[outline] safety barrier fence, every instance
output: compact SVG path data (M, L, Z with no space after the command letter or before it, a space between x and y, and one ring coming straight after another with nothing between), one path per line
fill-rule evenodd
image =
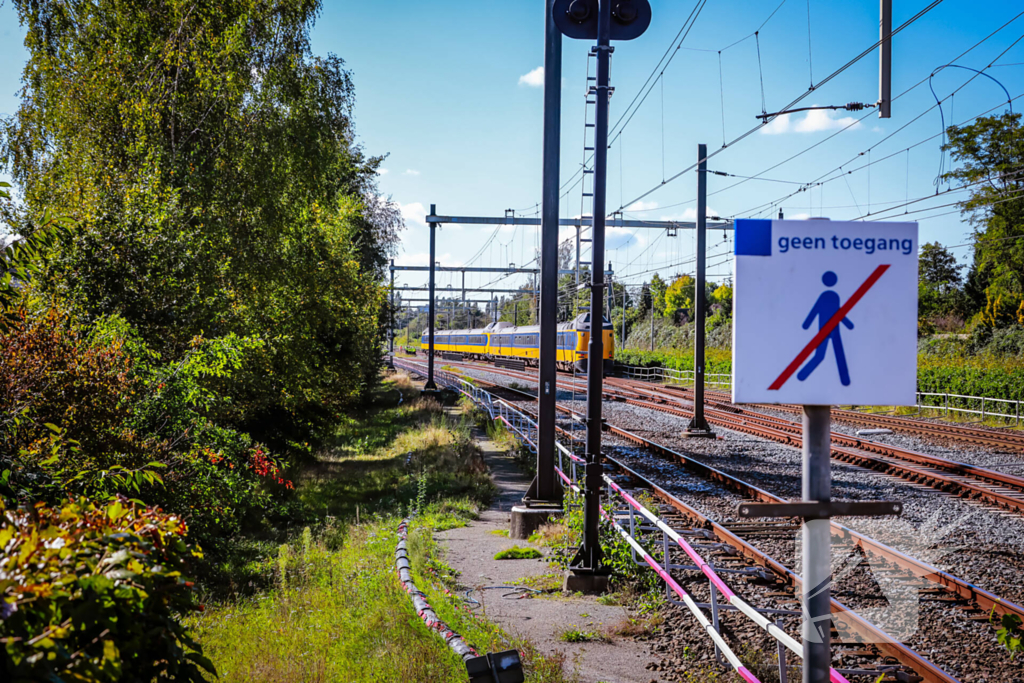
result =
M1021 408L1021 401L1015 400L955 394L951 393L918 392L916 408L921 409L943 411L946 417L955 412L978 415L983 419L994 417L1014 421L1016 425L1020 426Z
M947 417L954 413L978 415L983 419L994 418L1012 421L1019 427L1021 416L1021 400L956 394L945 392L917 392L915 406L919 413L925 410L940 411ZM657 367L642 367L617 364L616 369L626 378L651 382L674 383L692 385L695 380L695 372L691 370L679 370ZM732 382L730 374L720 373L707 373L704 380L707 385L719 388L730 389ZM853 407L853 409L872 412L864 408Z
M695 380L695 370L678 370L669 368L632 366L617 363L616 368L624 377L643 381L686 384L693 384ZM731 385L731 375L726 373L705 373L705 383L709 385L729 389Z
M747 669L720 635L719 610L737 610L750 619L777 641L780 683L787 683L786 648L802 658L803 646L781 628L781 622L769 620L764 614L799 616L801 612L755 608L737 596L720 577L719 573L756 574L762 570L753 568L739 569L717 569L703 558L692 545L683 538L684 533L705 538L703 529L676 531L656 514L646 508L605 474L609 503L617 496L627 504L627 509L601 513L619 535L629 544L634 562L651 567L666 584L666 596L671 603L688 608L712 640L719 663L730 665L746 683L760 683L758 679ZM533 419L513 406L466 380L451 373L435 370L434 376L437 386L453 390L470 399L492 419L503 423L535 452L537 425ZM557 441L558 461L556 472L567 488L580 493L578 466L586 462ZM673 570L702 572L709 582L711 602L707 604L697 602L671 575ZM662 532L663 563L659 563L639 542L638 532ZM671 560L670 541L678 545L694 565L674 564ZM396 359L395 366L424 377L424 369L419 365ZM830 683L849 683L841 672L831 668ZM628 519L628 532L621 524ZM711 611L710 621L702 610ZM725 604L719 604L719 594L724 598Z

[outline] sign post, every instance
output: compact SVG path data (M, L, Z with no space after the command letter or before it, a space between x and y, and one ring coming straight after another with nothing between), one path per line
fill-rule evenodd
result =
M830 518L833 514L871 516L902 513L902 504L890 501L831 502L830 483L830 405L913 405L916 401L918 232L916 223L880 223L741 219L735 222L735 254L733 352L733 399L735 403L803 404L802 503L741 504L740 517L802 517L804 683L829 682L831 613Z

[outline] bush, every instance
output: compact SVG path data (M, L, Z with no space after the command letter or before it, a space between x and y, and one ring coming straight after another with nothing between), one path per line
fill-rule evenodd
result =
M213 673L213 667L177 620L178 613L196 609L192 584L181 575L188 561L202 556L185 544L186 525L180 518L152 508L139 508L122 499L101 507L81 499L53 508L40 503L28 509L8 510L0 503L0 546L5 550L0 559L0 641L5 645L0 658L0 670L7 681L144 681L172 677L180 681L204 681L201 669Z
M60 312L51 310L33 317L23 313L0 339L5 350L0 362L0 438L0 470L10 472L0 484L0 494L28 503L40 500L53 504L71 495L83 495L104 502L117 495L135 496L180 514L193 530L193 537L215 548L240 528L247 516L264 515L272 505L271 492L290 486L267 451L248 436L224 424L230 422L231 400L220 393L218 383L236 371L255 341L229 336L214 340L194 339L188 352L174 363L163 363L136 336L130 326L118 318L103 319L89 328L77 327Z

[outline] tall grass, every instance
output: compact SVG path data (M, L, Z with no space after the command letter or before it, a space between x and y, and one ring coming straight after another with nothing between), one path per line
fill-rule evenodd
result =
M442 618L480 652L516 648L523 653L531 683L565 683L563 658L539 656L528 642L512 640L497 627L467 609L453 592L455 575L441 560L431 532L466 524L495 491L469 435L469 421L447 417L436 402L413 397L415 388L401 380L380 392L383 403L366 415L348 420L340 427L337 445L300 479L299 494L310 509L323 511L318 526L291 533L293 539L249 565L249 569L262 575L268 588L253 595L214 602L189 622L224 682L403 683L412 681L465 682L466 670L462 660L422 623L397 578L394 563L397 524L413 507L420 510L411 527L409 547L416 584ZM404 400L398 404L394 389L401 391Z

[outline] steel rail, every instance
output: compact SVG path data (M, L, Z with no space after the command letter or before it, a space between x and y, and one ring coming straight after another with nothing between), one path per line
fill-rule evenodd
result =
M944 491L961 490L968 493L968 498L979 498L1019 513L1024 513L1024 478L973 465L913 451L832 431L831 441L847 448L832 446L832 454L836 459L930 485ZM802 428L799 424L781 418L745 410L730 405L726 411L711 409L706 410L708 419L721 426L799 447ZM692 408L669 408L661 402L652 405L643 400L622 398L627 403L671 413L684 417L692 415ZM631 388L657 401L664 400L657 396L657 392L623 383L619 385ZM1012 489L1011 493L980 486L976 482ZM931 471L912 466L906 463L934 468L941 471ZM884 458L872 457L861 451L878 454Z
M969 582L951 575L929 564L911 557L832 520L831 525L835 535L851 541L862 549L924 579L965 600L977 603L982 609L1000 614L1013 614L1024 620L1024 607L1003 599ZM687 456L659 443L606 422L605 430L678 462L701 476L749 498L763 502L789 502L780 497L723 471ZM655 406L633 399L619 399L624 402L689 418L690 412L665 406ZM473 377L473 381L525 396L532 400L536 397L528 392ZM801 442L790 434L781 431L776 434L779 441L798 446ZM757 435L761 434L742 423L722 426ZM582 415L564 406L556 406L559 411L578 419ZM501 373L522 379L525 374L508 371ZM934 476L923 472L921 476Z
M985 429L957 424L944 424L903 416L878 415L855 410L839 409L833 408L832 415L834 419L843 422L890 428L894 430L914 434L920 434L942 439L959 441L976 445L997 446L1024 452L1024 434L1014 433L996 429ZM801 407L788 404L748 404L757 408L797 414L801 412ZM706 397L715 397L721 405L732 405L730 394L708 389ZM687 395L692 395L692 390L686 387L661 384L662 389ZM944 406L933 406L937 410L942 410Z
M850 539L864 551L886 560L920 577L938 584L964 599L974 599L980 606L990 602L990 608L1000 613L1013 613L1024 617L1024 609L887 546L831 521L832 530L841 537ZM861 640L855 642L871 644L884 655L892 658L911 669L927 683L960 683L956 679L927 659L872 624L833 598L831 602L834 624ZM677 511L713 533L721 541L737 550L742 556L771 571L797 591L802 587L801 577L733 532L682 501L615 458L605 455L605 461L653 492ZM717 469L681 454L653 441L606 423L607 430L657 453L676 459L705 478L721 483L726 487L758 500L769 502L785 502L781 498ZM519 394L534 401L535 397L528 392L473 377L474 382ZM555 406L560 411L578 419L580 414L564 406ZM522 378L528 374L509 372L500 373ZM560 472L563 481L572 482Z
M878 649L883 655L892 657L912 670L927 683L958 683L956 679L927 659L882 631L835 599L831 599L831 610L837 631L841 629ZM736 549L744 557L772 571L798 591L803 587L801 577L725 527L680 500L627 466L613 458L607 458L608 462L612 463L626 474L651 490L679 513L708 529L722 542Z
M831 441L845 444L848 448L832 447L832 456L838 460L929 486L943 492L955 493L969 499L981 500L1024 515L1024 478L975 466L833 432ZM800 446L801 426L786 419L745 410L730 403L708 410L705 417L714 424L796 447ZM679 403L680 398L663 395L676 393L679 389L658 385L662 392L651 388L635 386L642 381L609 378L604 393L609 399L686 418L693 416L692 408ZM487 368L487 372L531 380L530 374ZM941 471L930 471L913 465L935 468ZM1010 487L1009 492L988 487ZM623 389L643 398L631 398ZM874 458L869 452L883 456Z

